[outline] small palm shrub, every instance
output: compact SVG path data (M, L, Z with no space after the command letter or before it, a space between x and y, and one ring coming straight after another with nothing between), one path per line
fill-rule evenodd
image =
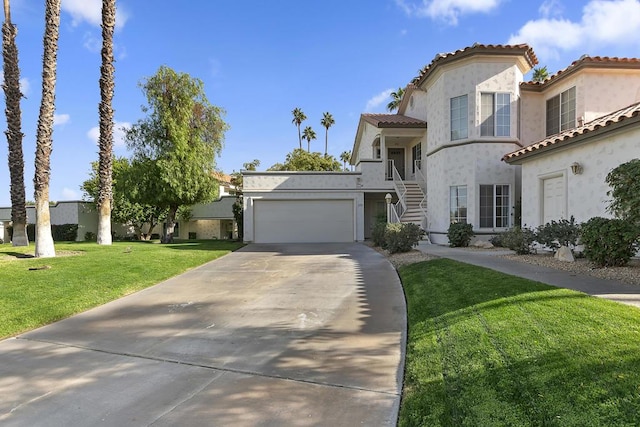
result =
M374 246L382 247L384 243L384 237L385 231L387 224L386 214L378 214L375 218L374 226L372 232L372 239Z
M425 232L417 225L412 223L393 223L391 224L387 224L384 233L384 243L382 247L391 253L406 252L410 251L413 247L417 245Z
M582 225L581 243L585 245L584 254L590 261L601 267L616 266L625 266L638 249L638 242L640 234L639 227L630 222L620 219L613 219L598 217L594 217Z
M539 226L536 230L536 241L541 244L551 249L555 252L560 246L564 246L574 249L580 236L581 226L575 222L575 218L571 216L570 220L564 219L557 221L553 220L546 224Z
M472 224L460 223L452 223L449 228L447 232L447 236L449 240L449 247L465 247L469 246L469 244L473 236L474 236Z
M515 226L501 234L501 244L504 246L520 255L529 254L535 251L533 245L536 240L536 236L533 230L529 228Z

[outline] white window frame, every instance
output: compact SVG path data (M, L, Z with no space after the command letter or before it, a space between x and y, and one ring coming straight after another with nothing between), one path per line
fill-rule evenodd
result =
M504 229L509 228L511 224L511 194L512 196L511 186L507 184L481 184L478 191L479 197L479 228ZM486 197L483 190L491 188L491 192L490 199ZM491 208L491 217L484 214L483 208ZM490 218L490 225L485 221ZM490 200L490 207L486 202ZM506 188L507 194L503 194Z
M545 112L546 114L546 126L545 131L547 136L553 135L572 128L576 127L576 110L577 94L576 87L574 86L549 99L546 102Z
M450 186L450 223L468 223L468 194L466 185L459 185L457 186Z
M468 138L468 97L466 94L461 96L450 98L450 136L452 141L462 139Z
M480 115L481 119L480 128L480 136L505 137L511 137L511 94L507 92L481 92L480 97ZM490 99L492 102L485 102Z

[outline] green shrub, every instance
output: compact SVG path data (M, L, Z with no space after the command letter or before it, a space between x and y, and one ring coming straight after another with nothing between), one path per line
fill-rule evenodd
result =
M384 243L382 247L391 253L406 252L410 251L413 247L417 245L424 233L418 225L411 223L394 223L392 224L386 224L384 235Z
M35 224L27 224L26 231L27 229L27 237L30 242L34 242L35 240ZM14 238L13 237L13 227L9 226L7 229L10 239Z
M372 239L374 246L381 247L384 245L384 237L385 231L387 224L386 214L380 213L375 216L375 221L372 232Z
M60 225L53 225L51 226L53 241L75 241L77 237L78 224L62 224Z
M623 266L627 264L630 259L638 250L638 241L640 234L640 229L634 224L628 221L617 219L611 219L599 217L594 217L582 225L581 243L585 246L584 253L586 257L597 265L602 267L611 266Z
M84 236L84 240L87 241L97 241L97 237L96 233L90 232L86 232Z
M619 218L628 220L635 224L640 224L640 159L633 159L625 163L621 164L608 173L606 179L606 183L612 188L607 194L612 197L608 207L609 211Z
M449 247L467 247L469 244L473 236L474 236L472 224L460 223L452 223L449 228L447 234L449 241Z
M580 224L575 223L575 218L571 216L570 220L562 219L558 221L553 220L546 224L539 226L536 231L536 241L541 244L551 249L555 252L560 246L564 246L574 249L579 238L581 229Z
M489 238L489 242L495 247L505 247L503 240L502 233L499 233Z
M502 245L515 252L520 255L529 254L534 252L533 244L537 240L534 231L529 228L515 226L501 234Z

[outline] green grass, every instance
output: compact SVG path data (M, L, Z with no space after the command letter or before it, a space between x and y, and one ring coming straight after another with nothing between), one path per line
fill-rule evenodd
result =
M566 289L561 289L446 259L439 259L406 266L399 270L407 297L409 325L405 380L399 422L401 426L640 426L640 310Z
M0 338L8 337L61 319L145 288L242 247L240 243L221 241L184 241L173 244L160 244L149 242L116 242L111 246L99 246L94 243L56 243L57 257L44 259L28 258L17 258L25 254L33 254L34 246L15 248L7 244L0 245ZM51 268L40 270L28 270L44 266Z

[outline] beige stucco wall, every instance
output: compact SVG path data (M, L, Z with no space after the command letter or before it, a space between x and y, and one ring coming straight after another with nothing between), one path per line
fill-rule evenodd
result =
M450 223L450 186L467 185L467 221L473 225L476 232L491 233L494 229L479 229L479 185L499 184L510 185L512 213L518 193L518 166L505 165L500 159L503 154L512 144L470 144L464 146L452 147L441 150L430 156L427 161L427 174L428 192L427 197L428 225L428 231L433 242L444 244L448 243L446 236Z
M546 104L547 100L571 88L576 86L576 127L580 124L578 119L583 118L585 123L640 101L640 70L621 70L583 69L569 76L550 86L541 93L528 90L522 90L522 119L521 138L523 145L528 145L546 138Z
M635 158L640 158L640 128L630 130L580 145L575 145L568 149L560 151L554 151L527 161L522 165L522 223L535 228L542 223L542 179L549 176L560 175L565 177L566 189L567 217L573 215L578 222L583 222L595 216L611 216L606 209L609 198L606 194L609 188L605 181L607 174L618 165ZM583 173L579 175L572 175L569 165L578 161L583 167Z

